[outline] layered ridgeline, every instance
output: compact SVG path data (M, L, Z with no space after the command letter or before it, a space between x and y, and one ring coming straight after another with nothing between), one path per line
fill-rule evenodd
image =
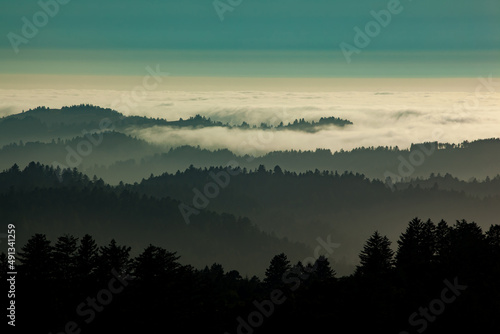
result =
M356 257L356 251L371 230L378 230L391 237L396 237L402 231L401 223L417 216L436 220L443 219L451 221L462 218L475 221L486 229L492 224L498 224L500 215L500 195L498 189L494 194L480 197L461 191L442 189L438 185L426 188L418 185L392 189L382 182L368 179L361 174L312 171L302 173L288 172L277 166L271 170L261 166L256 170L242 169L238 175L228 175L222 167L202 169L192 167L174 174L166 173L157 177L151 177L138 184L123 186L127 189L159 198L170 196L184 202L184 214L194 218L193 210L201 207L219 212L225 212L248 217L262 229L288 239L306 243L314 247L317 236L332 235L332 239L341 244L336 254L352 264ZM499 177L482 183L485 189L491 189L498 185Z
M266 154L262 156L238 155L226 149L210 150L189 146L170 148L161 147L119 132L106 132L99 138L99 145L94 145L84 136L66 140L54 140L48 143L37 142L14 143L0 147L0 171L9 168L16 163L22 168L32 161L63 168L76 168L90 176L97 175L112 184L117 184L121 181L132 183L148 177L152 174L157 175L166 172L174 172L185 169L192 165L197 167L224 166L231 162L236 162L241 168L256 169L261 165L272 167L278 165L284 169L297 172L304 172L308 170L351 171L363 174L370 178L385 181L389 178L394 182L437 175L451 175L465 181L492 179L500 174L500 139L488 139L454 145L432 143L412 145L410 149L403 149L383 147L373 148L361 148L350 151L333 152L323 149L312 151L279 151ZM425 157L415 165L414 154ZM85 144L83 154L77 149ZM430 155L423 154L422 146L426 152L432 151Z
M493 178L500 173L500 139L489 139L453 144L435 142L415 144L406 150L395 147L363 147L348 151L332 152L326 148L313 151L276 151L261 156L239 155L225 149L208 150L197 147L154 144L130 135L137 129L164 127L167 131L179 128L191 129L207 127L236 127L240 129L262 129L270 131L289 130L310 131L311 127L317 129L327 126L342 127L351 122L332 117L310 122L297 120L287 125L272 126L265 124L252 126L245 123L236 126L211 120L202 116L196 116L189 119L172 121L133 116L126 117L115 111L92 106L76 106L57 109L39 108L0 119L0 171L9 168L15 163L22 167L33 161L63 168L77 168L90 176L97 175L113 185L121 181L133 183L150 176L185 169L191 165L202 167L226 165L229 161L236 161L241 168L256 169L260 165L271 167L278 165L284 169L297 172L303 172L309 170L350 171L361 173L370 178L384 181L388 178L394 182L403 178L427 177L432 173L444 175L448 173L462 180Z
M282 169L297 172L303 172L316 170L360 173L371 179L381 180L388 184L419 178L426 178L432 175L450 175L465 181L493 179L500 174L500 139L487 139L457 144L426 143L414 144L407 150L394 147L360 148L349 151L332 152L327 149L317 149L313 151L275 151L262 156L238 155L226 149L212 150L202 149L198 147L184 146L170 149L166 152L126 159L107 165L90 159L83 169L89 175L97 174L114 185L120 181L135 182L152 174L157 175L166 171L173 173L187 168L191 165L198 167L224 166L230 163L251 170L258 169L261 164L270 168L279 165ZM63 159L65 155L63 148L58 147L59 158ZM13 159L4 160L13 163Z
M60 109L52 109L44 107L39 107L20 113L0 118L0 146L21 141L48 141L60 139L69 139L88 133L107 131L115 131L126 133L133 129L142 129L157 126L162 126L176 128L195 128L216 127L246 129L281 130L287 130L311 132L316 132L327 126L335 126L342 127L354 124L350 121L334 117L323 117L316 121L306 121L300 118L286 124L281 121L277 126L265 123L258 124L249 124L245 121L240 124L231 124L213 120L201 115L196 115L187 119L182 119L171 121L165 119L134 116L125 116L117 111L107 108L84 104L76 106L64 107Z
M141 247L150 242L179 251L183 258L199 266L216 261L233 267L244 273L254 270L262 270L259 259L283 248L290 249L290 255L295 257L318 246L318 237L340 245L335 251L336 268L340 274L350 273L357 259L357 252L371 231L378 230L392 238L401 233L405 222L416 216L439 220L453 221L460 219L473 220L486 229L492 224L497 224L500 216L500 195L477 197L464 192L442 189L438 186L427 188L415 186L392 190L380 181L372 181L360 174L327 172L313 172L299 173L284 171L279 167L269 170L262 166L255 171L214 167L205 169L189 168L183 172L152 177L135 184L123 184L113 187L96 178L92 181L76 171L62 171L32 163L22 173L16 165L0 175L1 210L6 220L20 223L18 238L39 232L52 236L70 232L78 236L91 232L101 237L103 242L120 235L120 241ZM494 186L498 179L493 179L486 183ZM288 241L306 243L308 248Z
M482 197L500 195L500 175L498 175L493 178L487 177L483 180L477 180L475 177L467 181L461 180L448 173L444 175L436 175L433 173L427 178L416 178L398 183L394 185L395 189L422 188L438 188L444 190L453 190L466 193L473 196Z
M95 235L98 242L105 244L114 238L119 242L129 244L139 251L152 243L178 252L186 262L201 268L216 262L239 271L243 275L263 274L266 265L263 260L284 251L295 260L311 255L312 250L303 244L291 242L263 232L246 218L223 213L216 213L204 210L186 222L179 209L179 201L167 197L153 198L121 187L115 188L108 186L100 179L91 180L86 176L74 170L59 171L47 166L33 163L21 171L16 165L7 171L0 173L0 212L2 229L7 232L7 224L16 225L16 242L20 244L26 242L28 238L37 233L45 234L52 239L63 234L71 234L80 237L87 233Z

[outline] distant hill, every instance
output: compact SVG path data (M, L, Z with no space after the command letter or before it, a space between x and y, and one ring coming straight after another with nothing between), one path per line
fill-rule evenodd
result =
M481 197L500 195L500 175L497 174L494 178L487 177L485 180L479 181L475 178L472 178L467 181L460 180L448 173L444 175L436 175L433 173L427 178L419 178L403 181L395 184L395 188L399 190L418 187L427 189L434 188L432 189L452 190L462 192L471 195Z
M408 149L400 149L396 147L363 147L348 151L333 152L321 148L314 151L281 151L271 152L260 157L238 155L226 150L218 150L214 151L186 146L178 147L165 152L159 152L151 156L143 156L139 159L130 158L125 161L118 161L109 166L102 165L90 168L86 172L91 175L96 174L101 176L111 183L116 183L121 180L125 182L134 182L147 177L151 174L157 175L163 172L174 172L178 170L184 170L192 164L197 167L218 166L225 165L230 161L235 161L240 167L253 170L264 164L270 168L279 165L282 169L297 172L304 172L310 170L345 172L349 171L362 174L371 179L377 179L385 182L388 175L394 183L399 180L410 179L420 177L427 177L433 173L444 175L448 173L462 180L492 178L500 173L500 139L487 139L458 144L438 143L414 144ZM415 154L422 154L423 160L418 164L413 164ZM420 149L423 145L428 153L428 147L436 147L431 154L427 155Z
M225 181L217 181L213 176L223 173L224 169L215 167L204 169L191 167L182 172L164 174L157 177L151 177L138 184L128 185L126 189L159 198L167 196L175 198L192 207L204 199L200 194L204 194L208 209L248 217L262 229L269 232L275 232L278 236L306 243L314 247L317 237L331 234L334 241L343 244L336 254L354 262L357 252L370 231L377 230L391 237L397 237L402 231L401 222L409 221L415 216L430 218L435 221L442 219L449 221L463 218L475 221L485 228L498 223L500 215L500 195L489 196L482 199L470 196L463 192L432 188L428 189L417 187L393 191L380 181L372 181L361 175L346 172L342 174L318 170L302 173L288 172L276 166L272 171L262 166L255 171L241 170L240 174L230 178L226 187L221 186L215 191L207 185ZM217 195L211 196L214 191Z
M448 173L461 180L493 178L500 173L500 139L489 139L463 143L456 145L450 144L432 143L437 149L429 156L425 155L421 165L411 165L410 156L421 151L419 145L415 144L409 149L402 149L385 147L369 148L360 148L349 151L332 152L328 150L318 149L314 151L282 151L272 152L260 157L237 155L226 149L213 151L189 146L184 146L168 149L115 131L102 134L102 144L92 145L90 155L81 155L75 153L80 142L89 140L82 136L67 140L53 140L47 143L33 142L7 145L0 149L0 170L6 169L16 163L23 167L31 161L38 161L45 164L71 168L76 167L90 176L96 175L115 185L121 181L134 183L150 176L185 169L191 165L201 167L226 165L230 161L235 161L242 167L252 170L261 165L272 167L278 165L284 169L297 172L303 172L308 170L349 171L360 173L371 179L385 180L387 175L403 179L426 178L433 173L444 175Z
M88 137L83 136L62 140L60 139L45 143L39 141L17 144L15 143L3 146L0 150L0 170L8 168L16 163L22 167L26 166L29 162L34 161L49 165L58 165L62 168L73 168L77 167L81 170L96 165L103 165L107 166L119 161L126 160L132 158L140 159L142 157L151 155L161 151L161 148L146 142L146 141L134 138L119 132L112 131L103 133L98 135L92 135L92 140L98 141L99 145L92 144Z
M244 122L240 125L231 125L198 115L185 120L170 121L136 116L125 116L116 111L89 105L82 105L56 109L38 108L0 119L0 171L16 163L23 167L32 160L51 165L72 168L76 167L90 176L96 175L113 184L120 182L137 182L150 176L185 169L191 165L202 167L226 165L230 161L235 161L243 168L254 170L260 165L272 167L277 165L289 171L302 172L309 170L350 171L362 174L371 179L386 181L388 177L393 182L421 177L428 177L431 173L444 175L448 173L462 180L492 178L500 173L500 139L493 138L455 144L433 142L412 144L407 150L396 147L362 147L347 151L332 152L326 149L317 149L313 151L274 151L259 157L246 155L242 156L224 149L212 151L188 146L173 147L156 145L130 136L131 129L165 126L169 128L182 127L190 128L209 127L235 127L245 129L259 129L312 131L323 126L345 126L351 122L333 117L322 118L317 122L308 122L303 119L284 125L250 125Z
M16 242L23 245L34 233L42 233L52 237L68 233L81 236L87 233L96 235L96 240L105 243L114 238L135 248L139 253L151 243L169 249L178 251L184 260L200 268L217 262L240 271L244 275L263 274L267 259L283 251L296 261L309 255L313 252L303 244L288 241L262 232L246 218L223 213L219 214L209 211L202 211L191 219L187 225L178 208L179 202L168 197L157 199L139 194L122 187L112 188L99 179L92 180L75 170L58 170L36 163L32 163L22 171L16 166L0 174L0 208L2 228L6 231L7 224L16 224Z
M276 236L315 247L318 237L331 236L331 241L343 245L335 253L339 273L346 274L357 259L357 252L372 230L377 230L391 237L397 237L406 222L417 216L436 221L461 219L474 220L485 229L500 221L500 196L498 192L484 193L479 197L465 193L465 189L474 189L475 182L466 183L454 180L448 190L444 187L425 187L418 184L397 183L393 192L383 181L371 180L360 174L323 171L318 170L301 173L287 171L277 166L271 170L261 166L255 170L237 169L238 174L225 181L222 175L228 171L222 167L196 168L192 166L182 172L166 173L129 184L120 183L117 187L106 186L98 177L92 180L75 170L66 170L63 175L52 167L31 163L22 173L17 165L0 174L0 199L2 216L23 223L23 235L30 235L39 231L55 235L65 232L78 235L90 229L94 234L111 237L116 229L121 229L129 244L133 244L135 237L140 236L140 240L166 240L176 246L191 262L201 264L187 255L196 252L187 240L190 231L182 227L183 235L162 228L184 226L186 214L195 224L211 221L217 226L226 214L231 224L239 225L237 217L248 217L259 229ZM198 236L207 242L223 243L240 241L222 239L217 233L212 237ZM485 189L496 189L498 177L482 183ZM236 266L220 249L220 253L210 255ZM190 209L197 209L202 202L201 214L190 215ZM230 155L230 151L217 151L220 157ZM89 208L98 208L96 212L88 212ZM181 211L180 204L189 209ZM229 236L225 231L219 230L222 235ZM300 252L291 246L291 252ZM456 189L458 184L464 189ZM160 234L153 232L159 228Z
M91 105L78 105L80 106L63 107L60 109L51 109L44 107L39 107L22 113L0 118L0 146L15 143L31 141L37 141L46 142L59 139L70 139L88 133L117 130L116 131L122 130L130 126L146 126L161 125L165 124L165 120L147 118L135 116L127 117L116 111Z
M335 126L342 127L353 124L351 121L333 117L323 117L317 122L313 121L309 122L302 119L286 124L281 123L275 126L264 123L257 125L251 125L245 122L239 125L232 125L218 121L214 121L201 115L196 115L185 120L181 119L173 121L168 121L164 119L135 116L126 116L114 110L87 104L52 109L44 107L39 107L20 113L0 118L0 146L23 141L40 141L44 142L59 139L70 139L89 132L112 131L127 133L132 129L162 126L188 128L220 127L245 129L282 130L287 129L295 131L315 132L327 126Z

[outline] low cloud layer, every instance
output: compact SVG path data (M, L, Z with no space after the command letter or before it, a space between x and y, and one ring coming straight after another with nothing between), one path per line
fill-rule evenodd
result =
M470 92L428 91L413 92L403 91L392 91L302 92L222 91L199 92L193 91L149 91L132 105L121 102L116 109L128 115L141 115L175 120L200 114L224 122L239 124L244 121L251 124L289 122L295 119L317 120L321 117L334 116L350 120L355 124L344 128L333 127L314 133L305 133L294 131L273 131L228 129L224 128L186 129L176 129L161 127L146 129L133 129L129 132L138 137L170 147L187 144L213 149L228 148L238 153L263 154L270 151L291 149L312 150L319 148L327 148L334 151L342 149L347 150L362 146L397 146L404 148L415 142L437 140L443 142L458 142L483 138L500 137L500 86L494 92L483 88L479 96L474 95L474 87ZM128 95L127 91L101 90L0 90L0 115L12 114L41 105L56 108L66 105L90 103L104 107L111 107Z

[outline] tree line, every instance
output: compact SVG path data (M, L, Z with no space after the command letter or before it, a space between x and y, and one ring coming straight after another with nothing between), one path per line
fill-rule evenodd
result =
M439 333L475 332L498 332L500 325L498 321L500 293L500 225L492 225L486 232L473 222L462 220L450 225L444 221L437 223L416 218L410 221L393 248L388 238L376 231L367 240L359 255L359 263L353 275L338 277L328 257L321 256L308 263L292 263L284 253L273 256L263 277L242 277L236 269L227 271L217 262L200 270L180 263L176 252L150 244L136 257L131 257L131 246L119 245L114 239L100 248L90 234L79 238L63 234L53 243L43 234L34 234L18 252L18 281L17 285L18 325L20 329L59 333L72 320L85 332L99 333L124 331L141 332L163 328L167 331L202 331L210 333L269 333L306 330L312 332L328 328L341 332L359 332L374 330L378 332ZM7 256L0 254L2 284L6 284ZM117 291L110 300L104 292L108 287ZM436 309L441 303L445 309ZM123 287L118 283L121 276Z

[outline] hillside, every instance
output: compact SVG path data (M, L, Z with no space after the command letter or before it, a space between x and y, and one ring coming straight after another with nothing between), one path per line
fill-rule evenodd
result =
M17 243L23 243L34 234L41 233L54 238L63 234L82 236L87 233L95 235L98 242L107 243L114 238L119 242L129 244L139 251L151 243L160 246L178 251L184 260L197 267L202 268L215 262L238 270L244 275L262 274L265 267L263 260L271 257L275 254L286 250L291 258L298 259L309 254L311 250L303 244L293 243L262 232L249 219L223 213L219 214L209 211L202 211L186 224L178 208L179 202L168 197L156 199L124 189L112 188L99 179L91 180L75 170L58 171L50 167L32 163L22 171L16 166L0 174L0 212L4 231L9 223L16 224Z
M402 231L401 223L409 220L416 216L437 220L442 219L453 221L460 218L476 221L480 226L487 228L491 224L497 224L500 216L500 196L496 195L480 199L462 192L445 190L437 188L425 189L417 187L393 191L380 181L372 181L359 174L312 171L304 173L287 172L278 167L271 171L262 166L254 171L242 170L238 175L232 176L227 183L224 177L224 169L214 167L206 169L189 168L182 172L151 177L138 184L125 186L126 189L159 198L167 196L174 197L192 208L201 203L206 205L206 209L249 217L261 229L295 241L299 241L314 246L318 236L329 235L342 245L337 254L344 257L352 263L356 257L356 251L371 230L377 230L394 238ZM214 183L223 184L214 189Z
M39 107L20 113L0 118L0 146L23 141L40 141L45 142L60 139L69 139L89 133L108 131L116 131L127 134L134 130L154 127L185 128L200 128L213 127L247 129L276 130L287 130L310 132L316 132L325 127L332 126L342 127L353 124L351 121L333 117L323 117L316 121L309 122L302 119L285 124L281 122L276 126L264 123L257 125L244 122L240 124L231 124L213 120L201 115L196 115L186 119L170 120L137 116L126 116L112 109L86 104L67 106L57 109Z

